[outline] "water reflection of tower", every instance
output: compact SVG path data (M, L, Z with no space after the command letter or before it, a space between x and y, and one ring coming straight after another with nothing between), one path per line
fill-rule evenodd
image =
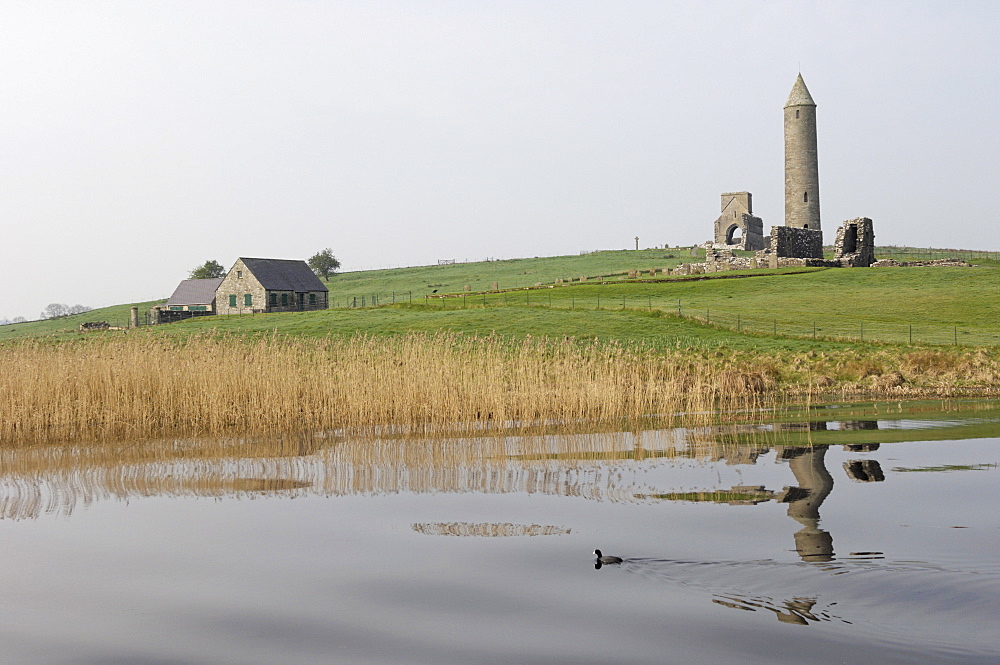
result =
M828 445L815 445L807 447L788 447L779 450L777 460L787 460L798 485L785 488L774 497L777 501L789 504L787 514L804 527L794 534L796 550L804 561L831 561L834 555L832 535L819 528L820 517L819 508L833 488L834 480L824 464ZM879 482L885 479L877 460L853 460L843 464L849 479L864 482ZM838 429L857 431L879 430L877 420L840 421ZM828 430L827 423L820 422L785 424L786 429L803 429L809 432ZM845 444L845 450L852 452L872 452L879 449L879 443Z
M832 535L819 528L819 508L831 491L834 484L832 476L825 467L825 456L829 446L822 445L805 448L786 448L779 450L778 460L788 460L790 468L797 482L797 487L787 487L775 498L780 502L789 503L787 514L804 527L794 534L796 550L804 561L829 561L833 559L833 546Z

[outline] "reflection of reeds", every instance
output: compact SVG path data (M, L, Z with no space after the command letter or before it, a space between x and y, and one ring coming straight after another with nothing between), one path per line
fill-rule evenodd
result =
M415 523L410 526L416 532L429 535L492 537L535 536L544 535L565 535L570 533L571 529L555 526L534 524L530 525L506 523L479 523L452 522L448 523Z
M547 421L635 419L644 415L770 406L776 400L772 374L751 369L719 368L713 360L693 358L684 353L630 349L614 343L584 343L572 340L467 338L451 334L415 334L391 339L364 337L319 340L266 337L249 341L208 335L177 342L147 335L62 344L22 342L0 348L0 439L5 441L64 440L187 433L203 435L396 426L404 429L474 427L487 423L503 428Z
M0 518L14 519L71 513L75 507L101 500L149 496L202 496L211 497L383 495L401 493L520 493L578 497L594 501L641 502L665 499L740 501L764 498L750 488L737 488L717 494L650 486L641 471L677 459L694 459L704 463L751 464L775 447L856 443L860 434L868 441L927 440L995 436L998 409L976 410L978 403L954 404L952 411L943 403L927 415L933 420L947 414L947 427L856 431L842 427L820 430L806 423L732 423L649 430L564 433L557 431L518 434L409 438L360 438L305 434L265 437L142 440L129 443L27 443L0 447ZM909 415L902 403L878 407L906 423ZM872 417L868 409L859 407L830 410L839 415Z

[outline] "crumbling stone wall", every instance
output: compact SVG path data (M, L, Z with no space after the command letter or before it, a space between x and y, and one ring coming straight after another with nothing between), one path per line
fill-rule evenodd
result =
M971 264L963 260L954 258L918 261L899 261L891 258L876 260L870 267L930 267L934 266L953 267L971 267Z
M755 258L749 257L738 257L733 254L732 248L723 248L706 248L706 253L705 272L716 272L730 270L742 270L757 267Z
M823 259L822 236L821 230L784 226L774 226L771 230L769 252L771 256L777 257Z
M869 267L875 262L874 249L874 236L872 219L866 218L856 218L842 223L838 229L834 247L835 251L834 259L840 262L843 267Z

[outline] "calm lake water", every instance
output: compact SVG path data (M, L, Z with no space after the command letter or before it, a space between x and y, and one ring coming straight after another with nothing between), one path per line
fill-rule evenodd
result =
M509 437L352 440L339 435L290 441L202 441L38 447L0 451L0 662L10 664L484 663L1000 663L1000 402L926 403L817 407L753 425L725 424L643 431ZM594 548L626 558L621 565L595 567Z

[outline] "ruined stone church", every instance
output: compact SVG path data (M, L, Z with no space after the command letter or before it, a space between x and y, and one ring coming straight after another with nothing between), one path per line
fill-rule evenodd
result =
M818 233L803 233L799 231L774 231L781 227L773 227L771 236L779 236L778 243L783 246L793 246L802 252L791 255L805 257L822 258L822 235L820 218L818 160L816 118L816 105L800 72L784 106L785 224L785 228L810 230ZM734 248L755 251L767 249L771 243L763 233L763 221L752 214L752 194L748 192L730 192L721 194L721 213L714 223L714 243Z
M833 262L823 260L823 240L820 213L816 104L799 72L784 106L784 169L785 185L784 226L772 226L769 234L764 236L762 219L753 215L751 192L725 192L721 196L721 214L714 222L714 243L705 243L709 249L708 264L727 264L728 268L741 267L750 260L736 260L730 250L738 249L758 252L752 264L774 267L792 262L815 265L867 266L874 262L874 236L871 219L865 218L847 220L838 231Z

